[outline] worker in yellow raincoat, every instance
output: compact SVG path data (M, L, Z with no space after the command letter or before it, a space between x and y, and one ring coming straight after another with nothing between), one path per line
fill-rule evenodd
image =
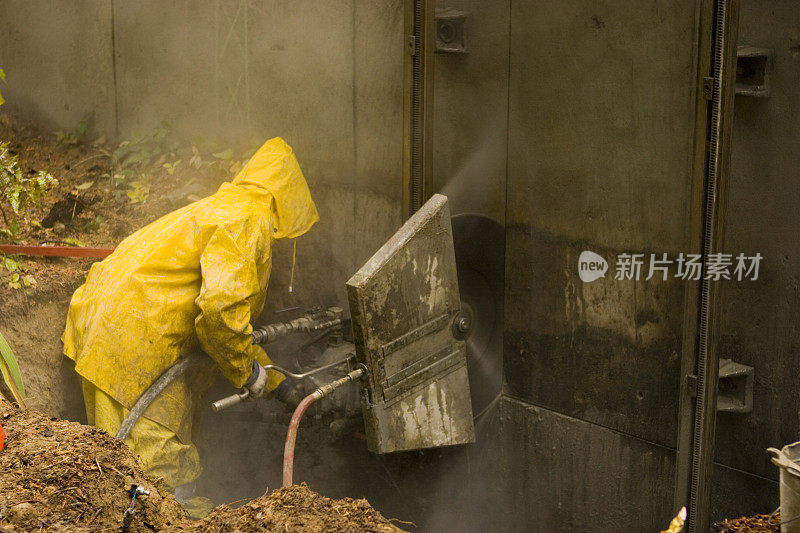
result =
M236 387L246 386L254 399L275 389L284 378L259 366L270 362L261 347L251 344L252 321L263 309L271 266L271 247L275 239L295 238L307 232L319 217L293 151L280 137L268 140L230 183L224 183L214 195L166 215L125 239L108 258L92 266L85 284L76 290L70 304L63 340L65 355L74 360L77 373L81 376L89 423L114 434L137 399L161 374L181 358L200 349L209 356L201 366L177 379L149 406L126 440L148 473L163 478L170 488L184 486L198 477L201 471L197 450L192 443L192 419L201 395L212 384L216 368Z

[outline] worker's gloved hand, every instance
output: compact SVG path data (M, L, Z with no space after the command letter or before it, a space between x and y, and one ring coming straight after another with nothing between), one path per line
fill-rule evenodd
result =
M275 398L290 407L295 408L303 399L308 394L303 382L306 380L297 380L289 378L285 378L274 391Z
M244 386L249 392L249 399L259 399L267 394L266 388L269 380L268 371L265 369L255 361L253 361L253 369L251 375L245 383Z

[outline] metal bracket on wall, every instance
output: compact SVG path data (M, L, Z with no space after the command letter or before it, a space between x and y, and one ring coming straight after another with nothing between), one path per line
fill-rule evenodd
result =
M717 407L717 412L744 413L752 412L753 404L754 368L743 364L737 363L730 359L720 359L719 364ZM691 397L696 397L697 391L697 375L687 375L687 389Z
M737 50L737 60L735 90L736 95L766 98L770 96L771 88L771 75L773 50L748 46L739 46Z
M450 8L436 8L435 13L436 37L436 42L435 53L454 53L463 54L467 53L466 23L468 14L466 12Z

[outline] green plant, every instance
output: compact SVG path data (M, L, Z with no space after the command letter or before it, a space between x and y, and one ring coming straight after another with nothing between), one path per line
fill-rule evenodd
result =
M51 175L44 171L38 171L32 176L23 173L17 156L11 154L8 148L9 142L0 143L0 213L6 226L10 227L13 221L20 215L27 220L30 207L34 205L54 187L58 186L58 181ZM11 219L2 207L2 201L8 202L16 218Z
M175 171L180 163L183 161L179 159L171 163L164 163L162 166L167 172L170 176L174 175Z
M4 237L8 241L12 243L19 242L20 238L20 227L19 223L17 219L12 219L7 228L0 228L0 236Z
M150 184L145 180L130 182L131 189L126 193L131 203L138 203L145 202L149 196L150 188Z
M22 270L22 266L19 261L7 255L0 254L0 268L7 270L9 272L17 272Z
M166 153L174 152L179 144L168 140L169 126L166 122L162 122L161 126L147 133L135 133L131 139L123 142L113 151L111 161L114 166L121 170L143 170L153 163L157 157Z
M9 281L9 287L13 289L21 289L23 286L27 288L36 285L36 281L34 277L30 274L23 274L16 272L11 275L11 279Z
M21 407L25 408L25 390L19 366L10 347L0 333L0 369L5 383L17 403Z
M5 81L5 73L3 69L1 67L0 70L0 81L6 82ZM1 106L4 102L4 100L1 93L0 96L0 104Z
M57 144L66 145L71 145L73 146L85 141L86 134L88 127L89 120L91 119L91 113L86 115L85 115L72 131L61 131L55 132L57 138L56 140Z
M0 270L7 270L11 275L8 284L11 289L20 289L23 287L28 287L35 286L37 282L33 275L25 273L25 269L22 263L16 259L4 254L0 254Z
M95 232L99 230L100 226L106 219L101 215L97 215L92 219L84 224L81 229L81 231L86 232Z
M63 239L63 242L70 245L71 246L80 247L84 247L87 245L78 239L68 237Z

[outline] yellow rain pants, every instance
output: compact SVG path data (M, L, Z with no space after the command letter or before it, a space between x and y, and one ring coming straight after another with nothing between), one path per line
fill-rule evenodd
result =
M201 469L199 457L196 447L191 443L184 444L173 431L159 423L142 416L132 430L125 442L136 453L142 468L152 476L162 478L170 489L191 482L200 475ZM83 378L82 385L87 415L88 423L114 435L121 425L129 411L118 402Z
M143 448L150 440L165 444L165 451L183 469L178 445L166 445L174 437L184 446L191 446L192 420L198 400L213 381L215 367L236 387L241 387L250 375L254 358L264 365L270 361L260 347L251 344L252 321L263 308L271 266L271 246L275 239L294 238L306 233L319 218L294 152L282 139L274 138L266 142L231 183L224 183L215 194L162 217L124 240L108 258L92 265L85 284L77 289L71 300L63 339L65 355L75 361L77 373L124 408L129 410L144 391L181 357L200 349L208 355L207 365L176 380L149 406L143 419L134 427L133 448L141 456L149 456ZM283 378L271 372L268 390L274 389ZM115 422L104 429L114 434L119 425ZM101 420L94 405L95 420Z

